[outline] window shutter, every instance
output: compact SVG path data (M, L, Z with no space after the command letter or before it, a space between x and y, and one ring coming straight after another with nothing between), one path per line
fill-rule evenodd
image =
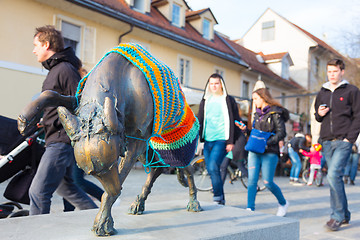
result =
M84 29L84 56L83 61L87 63L95 63L95 55L96 37L96 30L94 27L90 27L86 26Z

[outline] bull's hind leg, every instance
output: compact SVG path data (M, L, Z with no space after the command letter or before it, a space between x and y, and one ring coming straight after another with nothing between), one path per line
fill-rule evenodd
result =
M193 212L197 212L202 211L202 209L198 200L197 199L197 191L194 180L193 176L194 172L194 170L193 166L189 165L189 166L184 168L184 171L187 177L189 190L189 202L187 206L187 210Z
M149 174L148 175L145 185L143 186L142 191L140 195L137 195L137 199L132 203L129 209L128 213L131 214L135 215L139 215L143 213L145 209L145 202L147 198L151 191L151 189L153 185L156 180L161 174L163 172L163 168L161 167L157 167L159 168L151 168L151 170Z
M113 204L119 196L121 192L121 185L119 180L119 176L117 166L115 165L106 173L96 177L101 183L105 190L104 194L102 195L100 208L98 213L95 219L94 224L92 230L96 235L101 236L106 236L115 234L116 232L114 225L113 219L111 215L111 209Z

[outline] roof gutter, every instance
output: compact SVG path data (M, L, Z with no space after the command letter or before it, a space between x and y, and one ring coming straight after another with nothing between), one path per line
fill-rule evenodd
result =
M133 25L134 26L156 34L183 44L192 47L210 54L244 66L245 67L249 66L239 58L222 52L212 48L186 38L175 34L171 32L156 26L150 25L137 19L131 17L125 14L90 0L64 0L73 3L86 8L93 11L103 14L116 19Z

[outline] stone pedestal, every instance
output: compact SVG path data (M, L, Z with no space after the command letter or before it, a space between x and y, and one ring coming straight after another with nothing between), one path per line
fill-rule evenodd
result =
M201 202L201 205L204 211L197 213L186 212L186 206L187 202L182 200L177 201L161 202L149 202L146 206L146 212L142 215L135 216L126 214L128 206L122 205L118 207L114 207L112 211L116 228L118 232L115 236L107 237L110 239L132 239L136 240L143 239L185 240L196 239L239 239L264 240L268 239L295 240L299 239L299 221L294 219L279 217L258 212L251 212L238 208L226 206L218 206L211 203ZM91 232L91 229L97 210L88 210L84 211L79 211L63 213L5 219L0 219L1 239L19 239L23 240L28 239L46 240L63 239L75 240L87 239L106 239L97 237Z

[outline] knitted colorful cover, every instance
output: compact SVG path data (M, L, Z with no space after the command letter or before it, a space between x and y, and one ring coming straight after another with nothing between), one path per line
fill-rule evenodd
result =
M113 52L120 54L130 61L134 65L142 71L149 85L153 99L154 107L154 124L151 138L146 140L151 148L155 150L160 160L165 166L178 167L184 167L188 165L192 159L196 148L199 128L199 124L197 119L186 101L178 80L171 69L163 63L154 58L151 54L138 44L121 44L107 53L103 58ZM80 81L76 95L80 94L85 83L87 76ZM158 162L151 161L144 166L148 167Z

